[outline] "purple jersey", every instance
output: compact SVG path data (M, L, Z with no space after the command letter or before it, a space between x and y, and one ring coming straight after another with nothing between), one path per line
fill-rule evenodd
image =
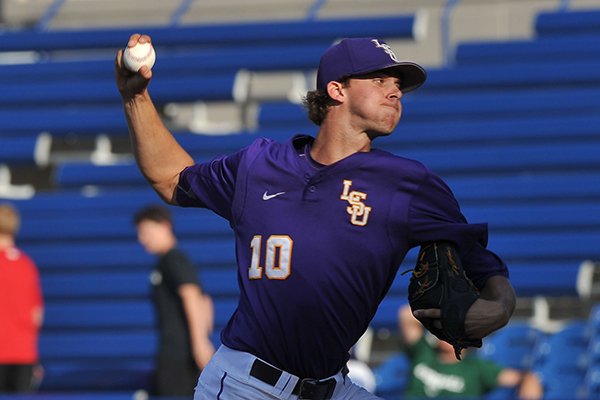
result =
M338 372L347 360L349 350L364 332L393 281L400 264L409 250L427 241L445 239L456 243L468 274L480 288L491 275L507 275L506 265L495 255L486 249L487 229L486 224L467 224L451 191L440 179L420 163L378 150L356 153L329 166L316 166L307 151L314 138L298 136L284 143L277 143L267 139L258 139L248 147L233 155L190 167L182 172L176 198L179 205L206 207L229 220L235 232L239 282L241 291L238 307L221 334L222 342L229 347L251 353L276 366L300 377L325 378Z

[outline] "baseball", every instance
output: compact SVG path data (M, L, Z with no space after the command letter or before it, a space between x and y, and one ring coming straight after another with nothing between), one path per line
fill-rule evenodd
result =
M123 63L126 68L133 72L137 72L144 65L151 69L155 63L156 55L153 47L151 43L137 43L134 47L126 47L126 48L123 54Z

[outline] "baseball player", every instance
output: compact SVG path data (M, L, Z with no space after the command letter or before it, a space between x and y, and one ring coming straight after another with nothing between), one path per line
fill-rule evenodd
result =
M133 75L122 67L122 51L117 52L115 73L139 169L164 201L176 205L208 208L229 221L235 234L240 292L239 305L221 334L222 344L200 376L194 399L371 399L375 397L348 379L346 365L349 350L367 328L408 250L439 239L454 244L469 277L481 294L470 307L464 321L464 333L471 338L482 338L507 323L516 303L505 264L486 248L487 230L486 224L467 224L452 193L442 180L420 163L371 148L374 138L391 134L400 120L402 95L421 86L427 77L424 69L415 63L400 61L387 44L375 38L345 39L324 52L319 65L316 90L308 93L305 100L310 119L319 126L317 137L298 135L281 144L261 137L233 155L219 157L207 163L196 164L161 122L147 89L153 72L145 67ZM415 317L443 324L441 310L435 307L415 311ZM128 46L152 40L147 35L131 35Z

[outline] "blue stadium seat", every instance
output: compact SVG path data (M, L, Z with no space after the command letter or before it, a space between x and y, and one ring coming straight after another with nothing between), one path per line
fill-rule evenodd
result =
M572 140L589 138L594 139L598 137L596 125L600 123L600 117L596 115L548 115L543 118L527 118L511 116L486 120L471 119L458 121L454 120L446 121L439 121L400 124L394 133L387 137L378 139L374 142L376 147L380 146L384 143L402 144L412 147L429 147L433 145L440 146L451 144L469 144L484 143L488 144L533 141L543 141L568 142Z
M517 389L513 388L497 387L489 392L482 396L483 399L488 400L511 400L517 398Z
M590 339L589 332L585 321L573 320L560 330L552 334L548 335L537 343L533 352L534 368L539 369L563 371L561 370L574 370L585 371L589 363L588 351Z
M455 148L415 149L405 149L389 146L383 149L408 158L419 160L436 172L443 175L478 172L479 173L502 173L526 171L534 172L536 171L580 169L594 169L600 167L597 152L600 148L600 141L596 142L545 144L497 144L492 147L488 145Z
M40 356L41 360L58 359L89 358L108 359L112 358L147 359L152 357L155 351L157 343L156 333L151 329L134 331L116 330L80 332L74 332L68 335L63 331L43 332L40 338Z
M95 29L79 30L76 35L69 29L40 32L32 30L3 32L0 51L17 51L36 50L40 51L112 48L117 49L124 46L129 36L134 32L143 32L151 35L156 46L168 48L183 48L192 46L213 47L270 44L283 44L321 41L330 43L341 37L356 37L365 36L401 38L409 39L414 37L413 25L415 20L414 15L400 15L402 16L322 19L315 20L272 22L267 24L259 22L211 24L192 26L169 27L151 26L110 29Z
M46 300L74 300L81 301L87 299L110 300L126 300L146 298L150 295L149 273L152 264L148 264L147 269L138 271L124 271L107 273L103 271L95 272L68 270L63 273L47 274L41 273L42 291ZM50 316L45 323L53 323Z
M19 165L36 165L35 154L36 148L38 141L38 136L27 136L5 137L0 134L0 164Z
M565 259L577 260L581 259L581 254L589 254L594 258L598 258L600 249L595 250L593 245L595 234L588 232L582 232L572 231L567 239L564 232L551 232L515 232L509 233L497 232L490 238L489 247L495 250L505 258L527 260L548 260ZM516 246L515 243L527 243L527 246Z
M130 400L134 394L133 392L129 390L121 391L119 390L103 392L97 392L88 390L67 392L68 387L64 387L60 390L56 392L46 391L48 380L52 381L48 374L46 374L46 382L42 383L42 389L43 393L23 394L18 395L19 400L37 400L43 397L44 400ZM15 395L0 395L0 400L15 400ZM159 400L157 397L150 397L151 400Z
M455 63L460 66L477 65L488 65L500 63L503 65L512 64L548 63L577 62L600 61L600 32L595 35L573 37L569 36L562 36L540 37L533 40L514 40L502 42L493 42L483 41L462 43L457 46L455 56Z
M89 134L96 135L100 133L113 134L127 134L127 128L122 109L117 102L113 102L114 105L98 106L89 108L85 107L51 107L47 106L26 108L16 107L3 107L0 111L0 135L22 135L26 134L36 136L43 131L49 132L53 135L78 134ZM77 90L84 92L81 88ZM35 118L30 117L35 114Z
M586 321L573 320L562 329L552 334L547 335L537 343L532 353L533 361L533 370L540 376L544 389L544 398L557 400L566 398L581 399L588 399L585 395L585 381L586 371L589 364L589 358L587 353L589 345L589 334Z
M134 390L152 387L152 374L154 370L154 365L152 359L142 360L130 360L123 358L114 361L96 360L48 360L44 361L44 378L39 389L40 393L33 396L31 400L42 399L46 400L95 400L132 400ZM27 397L18 396L20 400L27 400ZM123 391L127 391L127 394L115 394Z
M115 240L96 243L86 243L66 242L59 245L55 243L28 244L23 246L23 250L33 258L41 269L47 272L67 269L80 268L84 270L91 270L95 268L120 269L126 268L130 270L147 269L153 262L154 258L145 252L143 248L134 240L128 241ZM215 267L235 265L235 255L234 244L230 238L213 240L209 239L201 241L182 239L179 243L180 247L189 254L192 260L200 267Z
M148 184L136 164L132 163L112 165L96 165L89 163L65 163L60 165L57 169L55 180L57 185L64 188L75 187L79 187L87 185L107 186L116 187L123 186L130 187L134 185L140 186Z
M564 36L579 35L600 34L600 12L596 9L589 9L587 10L571 10L558 12L554 11L540 12L536 18L534 29L539 36Z
M136 238L136 232L133 222L133 213L142 207L139 205L134 209L128 212L120 211L113 213L93 210L85 216L76 215L72 217L49 215L24 219L19 235L19 240L26 243L43 241L52 242L70 240L85 241L93 241L117 239L131 240ZM214 238L225 237L233 239L232 231L227 221L216 215L205 210L185 210L171 206L175 231L178 236L189 238Z
M410 374L410 370L411 364L407 357L404 353L398 353L390 356L381 364L373 369L376 380L376 389L375 394L380 397L386 399L390 399L403 398Z
M129 329L152 329L155 325L154 312L148 299L142 300L113 300L107 298L100 300L78 301L74 303L70 301L50 301L45 306L45 318L44 329L52 330L83 329L97 330L105 328L122 330ZM149 285L148 279L144 282Z
M600 304L595 304L591 309L588 318L589 332L592 337L596 337L600 339Z
M600 81L600 61L580 62L570 62L539 64L476 66L463 66L452 68L431 69L428 73L427 83L420 89L421 94L448 91L475 91L492 92L500 89L511 90L528 88L533 89L542 87L551 88L585 88L592 84Z
M290 43L285 46L270 44L255 46L241 46L205 48L179 51L171 51L167 48L158 49L158 61L153 68L155 76L166 76L183 75L198 76L200 73L210 75L228 73L234 73L242 69L255 71L276 70L311 70L318 64L321 53L330 45L329 41L313 43ZM96 56L92 59L83 55L74 59L44 60L36 63L0 65L0 82L10 83L19 82L25 82L35 76L37 81L48 82L53 80L64 81L69 79L81 82L87 82L98 79L104 81L114 79L112 65L115 56L111 53L104 56Z
M544 400L561 400L570 399L577 400L579 399L584 400L591 399L585 395L585 376L582 372L574 370L557 371L549 368L543 368L535 371L538 376L539 376L542 383L544 395Z
M147 185L139 188L119 188L97 189L90 193L84 193L78 189L74 190L63 189L56 191L40 191L33 198L13 200L14 204L19 210L24 219L64 218L89 217L91 212L94 215L111 215L132 216L134 212L144 205L155 204L161 201L158 195ZM185 212L181 208L172 208L181 212Z
M540 203L532 207L528 202L518 203L468 204L462 207L462 212L470 222L486 221L490 224L490 229L506 231L524 229L546 230L555 229L569 229L575 227L581 227L592 228L600 224L600 205L592 201L581 199L575 199L562 202Z
M588 371L585 378L585 395L590 399L600 398L600 366L594 364Z
M236 268L200 268L199 278L205 291L215 299L225 298L223 299L237 299L239 296L239 289Z
M7 107L21 107L25 105L33 107L54 107L60 109L66 105L78 106L87 105L91 106L104 104L108 105L120 103L120 97L113 79L98 79L76 80L64 78L60 80L53 79L45 81L35 80L30 83L3 83L3 95L0 99L0 105ZM217 72L212 74L190 73L184 76L160 76L152 81L152 98L158 104L164 104L168 102L185 102L202 100L206 101L233 100L233 90L236 72L224 73ZM51 130L51 126L46 129Z
M548 296L577 296L577 279L580 263L576 257L571 261L533 260L529 262L505 260L509 267L510 279L517 295L521 297ZM531 279L533 275L537 279Z
M575 199L594 199L600 195L600 186L594 183L600 181L600 172L593 170L587 171L576 171L572 173L566 171L538 173L522 173L513 175L501 174L489 174L482 176L477 175L449 176L446 180L460 202L465 205L474 203L509 202L546 201L550 200L557 201L569 201Z
M522 370L526 370L530 368L532 364L531 355L536 343L541 338L541 332L525 322L516 322L510 324L489 336L484 340L482 348L477 351L479 356L492 360L501 365Z

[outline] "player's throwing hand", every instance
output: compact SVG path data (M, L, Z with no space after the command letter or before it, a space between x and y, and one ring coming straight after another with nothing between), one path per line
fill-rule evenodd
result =
M126 101L145 91L152 77L152 70L146 66L142 66L137 73L132 72L125 67L123 63L123 57L124 49L120 49L117 53L115 60L115 77L118 89L121 94L122 98ZM131 35L127 43L127 47L132 47L139 43L151 43L151 38L147 35L143 35L136 33Z

